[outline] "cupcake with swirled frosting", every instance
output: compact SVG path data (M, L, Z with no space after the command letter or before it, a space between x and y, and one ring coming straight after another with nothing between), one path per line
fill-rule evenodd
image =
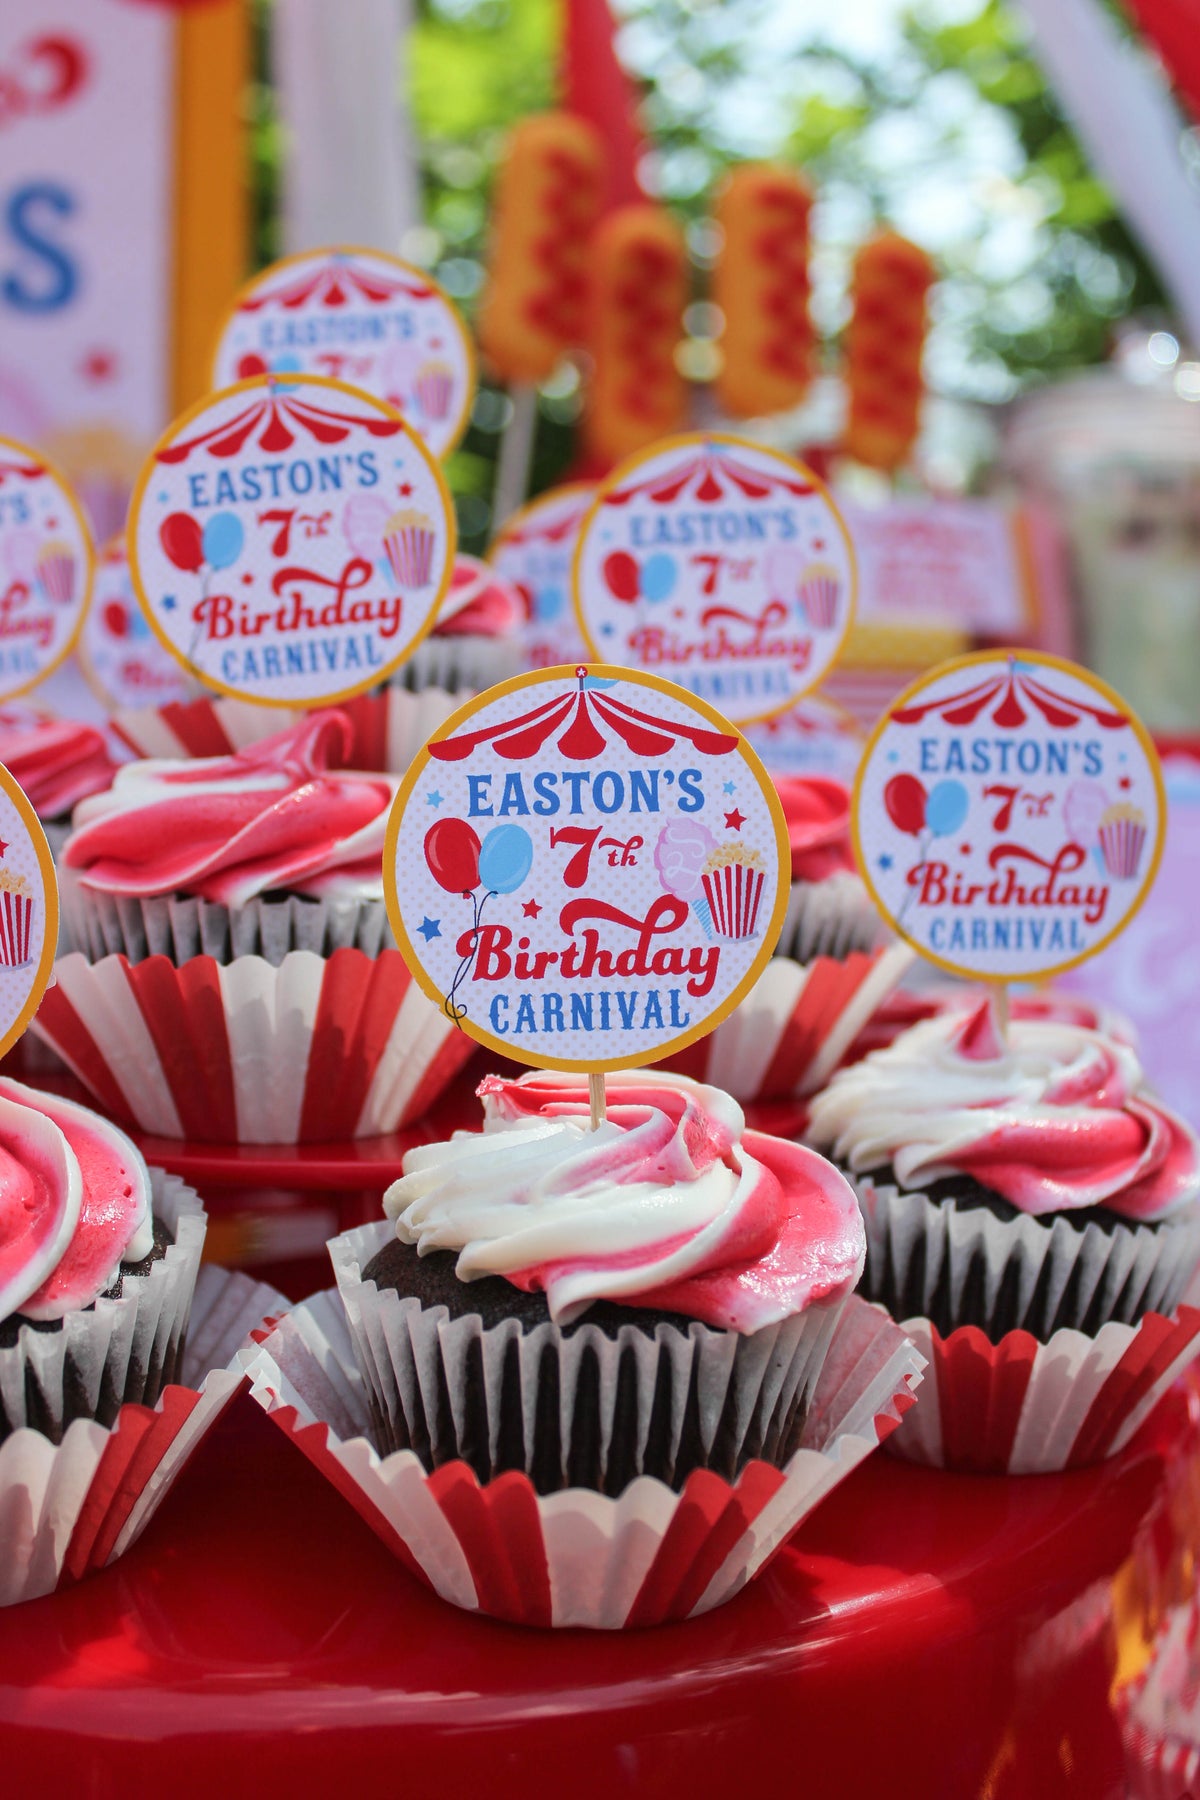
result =
M95 727L18 706L0 707L0 760L21 786L43 825L52 848L56 853L66 836L73 807L83 799L110 786L116 767L103 734Z
M460 552L455 559L449 588L440 606L434 627L392 678L392 684L419 692L431 687L466 696L517 674L524 667L520 635L524 620L524 606L517 590L480 559Z
M865 1244L853 1190L830 1164L807 1149L746 1130L740 1107L720 1091L653 1071L607 1076L607 1117L592 1130L586 1084L578 1077L539 1071L513 1081L490 1076L482 1085L483 1130L411 1149L383 1204L395 1230L373 1225L333 1241L330 1253L372 1405L380 1451L412 1448L429 1470L462 1458L483 1482L508 1469L522 1469L541 1493L578 1485L615 1495L642 1473L679 1488L695 1468L710 1468L730 1481L755 1457L783 1464L794 1449L837 1319L860 1274Z
M777 953L806 964L819 955L843 959L854 952L873 949L885 939L886 931L857 871L851 843L849 789L836 779L818 776L776 777L776 785L786 820L791 854L791 891Z
M311 713L295 725L226 757L135 761L120 768L110 787L79 804L62 856L64 910L71 941L94 958L120 951L133 961L164 953L177 962L201 953L226 962L239 955L258 954L277 965L290 950L308 949L324 955L349 945L374 955L389 939L382 885L382 857L387 816L399 778L341 768L351 731L344 713L328 710Z
M31 1427L57 1443L73 1420L84 1417L111 1426L123 1403L153 1404L177 1374L204 1236L205 1215L196 1195L182 1183L148 1168L132 1142L110 1122L81 1106L8 1080L0 1080L0 1442L20 1427Z
M807 1142L830 1155L854 1181L866 1221L868 1252L864 1291L899 1319L927 1317L944 1336L959 1326L977 1325L992 1342L1019 1328L1043 1342L1067 1326L1093 1336L1111 1319L1134 1325L1149 1311L1169 1315L1180 1301L1200 1260L1200 1151L1194 1131L1147 1092L1136 1052L1128 1042L1066 1017L1014 1018L1003 1034L987 998L968 1011L942 1013L903 1032L889 1046L840 1071L812 1103Z

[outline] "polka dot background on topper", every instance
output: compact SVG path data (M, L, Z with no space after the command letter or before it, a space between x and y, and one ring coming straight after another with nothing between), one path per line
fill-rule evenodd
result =
M592 655L654 672L689 689L738 724L750 724L790 707L819 682L834 662L853 620L857 580L852 544L843 519L827 489L811 471L785 455L727 434L692 434L664 441L624 463L605 480L580 529L573 571L574 602L581 631Z
M39 452L11 439L0 438L0 700L27 692L53 672L70 653L80 633L91 589L95 553L83 513L64 478Z
M452 500L438 464L395 409L344 383L303 375L287 380L259 376L208 396L171 425L146 461L134 491L126 540L135 589L154 631L193 676L223 693L272 705L309 706L347 698L388 678L431 629L450 580L456 537Z
M954 973L994 980L1046 977L1096 954L1131 921L1154 881L1165 833L1166 807L1159 761L1145 728L1115 692L1088 671L1041 652L997 650L949 661L920 679L889 705L868 743L854 790L852 818L856 852L865 881L884 916L925 958Z
M213 387L221 387L252 375L310 373L346 381L396 406L437 457L444 457L465 432L476 385L474 349L467 328L452 300L425 272L381 251L334 246L282 259L256 275L238 294L220 330L213 363Z
M744 739L718 713L671 683L613 666L585 665L534 672L501 684L458 709L422 748L400 787L390 817L384 860L385 893L396 938L423 989L482 1044L520 1061L559 1069L604 1070L656 1061L707 1033L741 1001L773 953L788 899L790 862L786 829L774 786Z
M149 624L137 600L122 538L109 541L98 557L92 598L77 649L79 662L90 688L106 707L120 709L185 703L196 690L175 656L166 649Z
M58 897L53 861L45 834L27 797L9 771L0 765L0 1056L6 1053L19 1038L36 1011L52 973L58 934Z

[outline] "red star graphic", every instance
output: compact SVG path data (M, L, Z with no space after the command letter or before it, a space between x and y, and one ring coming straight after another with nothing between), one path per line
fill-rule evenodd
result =
M253 584L254 577L252 573L248 571L241 576L242 584L248 586Z
M0 839L0 857L6 854L9 847L8 843Z
M1130 789L1132 785L1131 777L1126 776L1122 776L1118 782L1119 789L1126 791Z
M964 855L971 855L971 845L968 843L964 843L960 845L960 853Z
M413 491L411 483L403 483L398 486L398 494L402 497L410 497Z
M735 831L739 831L745 822L745 816L737 808L724 814L726 827Z
M115 376L117 359L113 352L100 348L93 348L82 357L79 364L79 372L83 379L92 382L102 382Z
M529 918L536 919L539 915L542 909L535 899L531 899L523 905L522 911L524 916Z

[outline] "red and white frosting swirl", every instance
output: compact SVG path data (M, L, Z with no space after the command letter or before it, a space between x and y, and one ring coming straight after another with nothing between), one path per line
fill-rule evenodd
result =
M841 873L854 873L856 866L851 845L850 822L850 794L844 784L832 778L814 776L776 777L776 786L786 819L791 852L793 881L819 882Z
M1200 1191L1200 1146L1192 1129L1143 1091L1140 1061L1129 1043L1065 1018L1014 1018L1002 1039L987 998L969 1012L944 1013L913 1026L885 1048L840 1071L812 1103L807 1140L859 1173L891 1165L902 1189L918 1189L955 1172L968 1174L1027 1214L1038 1215L1099 1205L1132 1220L1157 1220L1194 1200Z
M434 636L461 636L468 635L498 637L513 633L523 620L524 610L520 595L486 563L461 552L455 559L448 591L441 604L433 632Z
M61 1319L68 1311L89 1305L114 1282L122 1261L140 1261L153 1247L150 1183L145 1163L132 1143L113 1125L82 1106L0 1078L0 1320L16 1312L38 1321Z
M66 867L79 871L83 885L109 893L145 896L185 893L236 906L274 889L315 896L333 892L366 899L382 898L382 860L387 816L399 777L334 768L347 753L352 734L349 720L339 711L309 713L299 724L229 756L188 761L146 760L123 766L109 790L80 804L62 856Z
M79 801L109 786L116 768L102 733L97 728L24 709L6 708L0 711L0 762L13 775L41 819L54 819L69 813Z
M537 1070L516 1081L489 1076L478 1090L484 1105L483 1133L456 1132L450 1141L413 1148L383 1202L401 1240L428 1251L455 1251L460 1280L498 1274L525 1291L544 1291L553 1320L567 1324L599 1299L678 1312L717 1327L750 1333L801 1311L813 1302L848 1294L860 1275L865 1251L863 1228L853 1191L836 1169L809 1149L744 1130L743 1112L728 1095L682 1076L637 1071L607 1075L607 1118L592 1132L586 1084L577 1076Z

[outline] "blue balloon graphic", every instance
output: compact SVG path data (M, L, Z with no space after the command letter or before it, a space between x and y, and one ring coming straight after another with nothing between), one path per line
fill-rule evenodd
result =
M540 620L549 621L556 619L565 609L566 599L563 588L552 584L542 587L537 596L537 616Z
M526 878L532 865L533 847L528 832L518 825L509 823L493 827L483 839L479 859L479 876L486 889L498 894L509 894L516 890Z
M648 601L655 602L667 599L674 590L677 577L677 566L674 558L666 552L656 552L647 558L641 569L641 587L643 595Z
M936 784L929 794L926 809L926 825L933 835L939 837L949 835L959 830L966 819L969 807L968 791L960 781L947 779Z
M202 537L203 552L205 560L213 570L222 570L233 564L241 553L244 540L243 528L238 516L231 512L219 512L209 518L204 527Z

